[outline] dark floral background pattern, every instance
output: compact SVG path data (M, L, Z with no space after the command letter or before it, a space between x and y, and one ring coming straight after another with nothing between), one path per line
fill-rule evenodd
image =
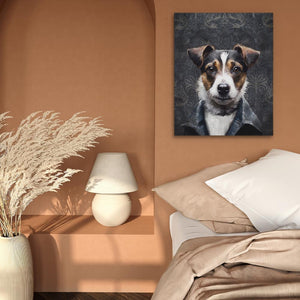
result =
M245 97L256 114L262 123L263 135L273 135L273 13L174 13L174 19L174 116L175 122L174 131L175 135L183 135L183 131L182 124L189 122L196 122L196 109L199 100L196 93L196 82L200 75L200 71L189 58L187 54L187 49L207 44L214 45L216 49L232 49L234 45L238 43L252 48L261 52L259 59L253 67L249 69L247 77L249 82L247 92Z

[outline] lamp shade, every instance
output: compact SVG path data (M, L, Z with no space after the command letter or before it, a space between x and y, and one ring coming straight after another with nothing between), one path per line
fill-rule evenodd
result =
M91 173L86 187L86 191L93 193L100 194L121 194L126 193L133 192L137 190L137 184L133 173L126 153L107 152L98 154Z

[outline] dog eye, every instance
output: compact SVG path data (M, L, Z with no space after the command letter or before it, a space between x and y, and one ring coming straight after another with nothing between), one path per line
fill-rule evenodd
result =
M241 68L237 66L234 66L232 70L234 73L240 73L241 72Z
M208 66L206 70L212 73L213 72L215 71L215 67L213 66Z

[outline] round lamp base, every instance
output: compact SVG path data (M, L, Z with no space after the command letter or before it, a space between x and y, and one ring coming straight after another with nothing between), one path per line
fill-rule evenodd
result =
M96 194L93 200L92 205L92 211L95 218L99 223L105 226L117 226L123 224L127 220L130 215L131 209L131 202L129 196L126 194Z

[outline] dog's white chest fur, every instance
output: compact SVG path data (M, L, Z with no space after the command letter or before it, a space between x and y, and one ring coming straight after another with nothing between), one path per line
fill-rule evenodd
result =
M209 135L214 136L224 136L228 130L235 116L236 112L233 113L229 115L226 115L222 116L211 113L209 111L205 110L205 119L208 130L209 131Z

